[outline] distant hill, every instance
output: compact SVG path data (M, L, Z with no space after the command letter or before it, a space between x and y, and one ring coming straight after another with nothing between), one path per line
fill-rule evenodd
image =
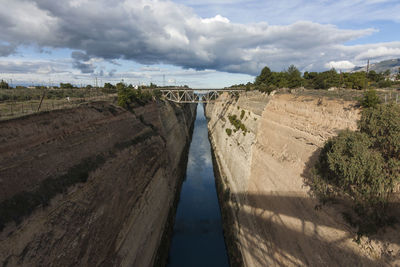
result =
M373 70L378 73L381 72L383 72L389 69L390 69L391 73L393 74L398 73L400 65L400 58L396 59L394 59L382 61L377 63L371 63L370 66L369 70ZM365 71L367 70L367 66L360 67L358 66L351 71L356 72L361 71Z

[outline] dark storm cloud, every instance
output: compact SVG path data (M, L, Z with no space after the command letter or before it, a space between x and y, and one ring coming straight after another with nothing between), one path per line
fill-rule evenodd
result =
M83 73L93 73L95 69L95 68L92 64L79 62L80 61L74 61L73 63L73 67L80 70L82 74Z
M169 1L131 0L73 0L65 1L43 0L2 0L10 8L0 10L0 27L0 41L21 44L36 44L40 46L78 50L72 53L73 65L84 73L92 73L95 67L90 58L101 58L111 61L117 59L129 59L146 65L162 63L199 70L208 69L238 73L257 74L263 66L268 65L278 71L292 63L304 68L322 68L326 62L345 60L355 60L359 54L373 48L378 58L381 45L394 52L400 46L398 42L377 45L353 46L344 46L343 43L373 33L373 29L357 30L343 30L334 26L302 21L283 26L271 26L266 23L246 24L236 24L221 16L205 19L200 18L189 8ZM10 9L18 12L9 12Z
M78 51L73 51L71 54L71 58L75 59L73 60L84 61L89 61L90 59L90 57L85 53Z
M73 60L73 67L80 70L82 74L83 73L87 74L90 73L94 73L95 68L96 68L93 64L88 61L90 61L90 57L85 53L78 51L74 51L71 53L71 57Z
M16 47L12 45L4 45L0 44L0 57L3 57L8 56L14 53L15 53L15 51Z

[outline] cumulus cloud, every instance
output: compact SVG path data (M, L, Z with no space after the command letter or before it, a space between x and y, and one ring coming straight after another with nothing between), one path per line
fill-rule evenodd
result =
M68 64L62 62L58 62L41 60L33 60L35 61L29 60L4 60L0 62L0 69L2 73L17 74L48 74L65 73L68 68Z
M330 61L329 63L325 64L325 67L328 68L342 69L344 70L348 69L352 69L356 66L354 64L349 61L345 61L347 60L343 61Z
M400 57L400 47L390 47L382 45L381 47L380 45L377 47L369 48L367 51L363 52L356 56L356 59L362 60L367 59L374 59L391 56L392 57Z
M311 66L315 69L321 69L331 62L351 61L355 64L364 59L363 52L376 47L367 45L361 46L344 46L346 42L374 33L374 29L349 30L341 29L334 25L314 23L309 21L298 21L288 25L271 25L265 22L249 24L232 23L229 19L220 15L210 18L201 18L190 8L170 1L156 0L73 0L64 1L42 0L2 0L9 8L0 11L1 22L0 41L16 44L35 44L41 47L64 48L75 50L71 55L73 67L84 73L95 73L97 59L101 58L111 62L117 59L132 60L145 65L162 63L199 70L210 69L235 73L258 74L261 68L267 65L277 71L293 63L302 69ZM388 50L384 53L377 53L377 58L391 56L391 50L395 55L400 47L398 42L380 45ZM16 12L8 12L10 8Z

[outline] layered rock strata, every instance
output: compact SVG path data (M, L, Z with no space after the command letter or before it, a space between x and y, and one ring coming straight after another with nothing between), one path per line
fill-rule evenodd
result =
M85 104L77 108L38 114L0 123L0 211L2 215L2 230L0 234L0 263L4 266L150 266L155 263L162 239L167 235L169 222L186 167L187 154L196 110L194 105L177 105L160 101L135 108L130 112L105 102Z
M394 235L386 235L387 240L379 241L380 245L374 247L370 240L358 244L354 242L355 230L343 218L339 205L329 205L319 209L317 200L310 196L307 181L320 149L328 138L336 135L340 130L347 129L356 130L360 112L355 103L339 99L329 99L322 97L294 95L288 93L269 96L257 92L241 93L238 98L222 95L219 102L206 105L206 112L216 166L218 191L225 221L225 235L227 240L232 265L257 266L373 266L391 265L399 259L399 242ZM235 124L241 128L236 129Z

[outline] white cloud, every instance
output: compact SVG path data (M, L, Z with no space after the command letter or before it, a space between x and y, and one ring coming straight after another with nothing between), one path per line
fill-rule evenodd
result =
M400 46L398 47L388 47L383 45L375 48L371 48L364 52L362 52L356 56L356 59L361 60L369 59L373 59L385 57L400 57Z
M346 70L347 69L351 69L355 67L355 65L349 61L345 60L346 61L331 61L324 66L327 68L334 68L339 70L342 69Z
M216 1L206 0L173 0L176 2L191 6L199 13L204 14L221 14L234 20L243 22L254 21L263 21L267 18L270 23L277 24L289 24L301 20L309 20L321 23L330 23L349 22L360 23L380 20L400 22L400 2L397 0L337 0L333 1L309 0L276 0L260 1L238 0L230 1L220 0Z
M214 16L216 17L203 19L202 18L201 22L206 23L214 23L218 22L223 23L228 23L230 22L229 19L222 16L218 14L218 15Z
M87 74L96 73L96 67L102 59L111 62L120 59L132 60L145 65L164 63L196 70L210 69L228 72L255 75L266 65L278 71L292 64L304 69L320 70L331 64L342 65L346 62L358 65L367 58L382 59L399 55L400 42L351 46L344 43L374 33L376 29L363 29L357 30L341 29L332 24L323 24L306 21L297 21L288 25L271 25L266 22L247 24L234 23L221 15L208 18L203 18L194 13L193 9L170 1L156 0L83 0L62 1L44 0L0 0L10 7L6 9L0 9L0 43L11 45L8 49L0 47L0 56L10 54L16 45L32 44L47 48L68 48L73 50L71 63L76 68ZM351 6L350 2L338 1L343 5L347 4ZM286 0L281 5L289 4Z

